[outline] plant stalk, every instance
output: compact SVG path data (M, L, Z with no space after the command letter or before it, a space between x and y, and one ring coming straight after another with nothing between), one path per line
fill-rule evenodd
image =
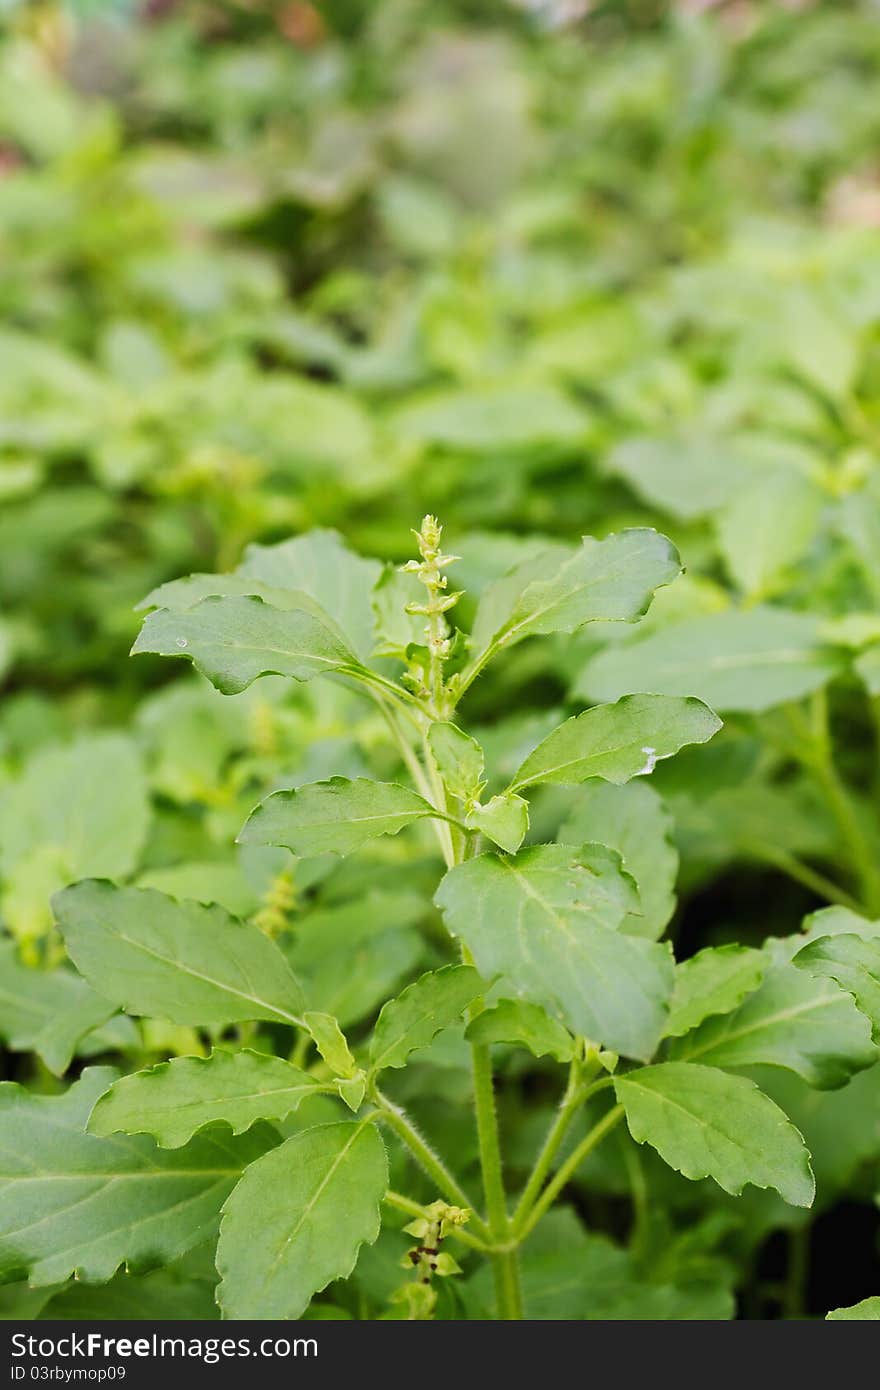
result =
M490 1233L485 1223L478 1214L472 1201L443 1161L420 1134L402 1109L375 1087L371 1093L379 1109L380 1117L395 1133L447 1200L472 1212L472 1227L481 1238L487 1239Z
M519 1243L525 1240L567 1184L581 1164L623 1117L623 1106L618 1104L610 1110L589 1132L560 1167L522 1222L514 1225L513 1232Z

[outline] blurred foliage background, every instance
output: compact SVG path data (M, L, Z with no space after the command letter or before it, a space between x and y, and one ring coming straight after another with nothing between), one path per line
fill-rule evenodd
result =
M247 544L331 526L364 553L403 561L422 513L437 512L473 592L518 557L521 540L656 524L680 546L689 573L657 601L646 630L768 603L810 612L846 656L831 705L844 769L853 779L870 855L880 850L872 771L880 690L880 6L873 0L678 0L78 0L0 0L0 864L9 981L24 962L65 989L47 902L54 887L93 872L204 896L271 924L317 893L320 910L387 891L387 861L294 884L283 855L234 855L231 842L252 804L269 788L382 762L381 732L342 695L285 692L270 679L227 701L185 671L126 654L140 622L133 607L153 585L187 572L233 568ZM757 726L747 695L691 780L678 762L659 783L682 862L677 948L785 933L827 899L821 876L839 863L841 830L792 764L770 714ZM880 1087L875 1067L842 1092L821 1093L811 1120L787 1077L786 1106L804 1128L821 1170L818 1226L762 1193L732 1206L716 1197L693 1216L687 1183L661 1176L653 1250L736 1288L746 1312L796 1316L874 1293ZM523 648L503 670L511 718L480 735L513 760L535 708L600 696L581 674L607 633ZM373 982L342 1022L362 1019L431 952L429 872L415 859L396 898L394 940L372 938ZM179 1030L118 1019L77 1045L80 1055L163 1056L200 1045ZM3 1008L6 1075L56 1085L35 1031ZM598 1224L616 1232L626 1175L598 1172L584 1198ZM544 1112L517 1113L509 1121L525 1155ZM699 1235L675 1245L664 1222L679 1205ZM434 1086L454 1133L462 1083ZM566 810L547 798L550 834ZM342 936L335 987L350 969ZM479 722L484 697L476 687L468 711Z

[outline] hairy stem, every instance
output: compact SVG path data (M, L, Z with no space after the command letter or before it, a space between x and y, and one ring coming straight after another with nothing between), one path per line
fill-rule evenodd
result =
M472 1224L477 1234L484 1239L489 1238L489 1230L478 1214L475 1205L443 1161L420 1134L402 1109L375 1087L371 1095L379 1108L379 1116L395 1133L446 1199L454 1204L467 1208L473 1213Z
M490 1049L488 1045L473 1043L471 1047L475 1108L482 1179L489 1233L494 1244L511 1247L491 1253L498 1313L500 1320L518 1320L522 1318L522 1302L520 1286L518 1257L515 1245L510 1246L511 1225L506 1203ZM468 1018L475 1018L485 1007L481 998L472 1003ZM462 944L462 959L465 964L474 965L473 957L467 947Z
M473 1076L480 1158L489 1230L493 1243L502 1244L509 1239L510 1228L505 1196L490 1052L488 1045L473 1044L472 1049ZM517 1254L515 1249L492 1253L492 1259L498 1315L501 1320L517 1320L523 1318Z

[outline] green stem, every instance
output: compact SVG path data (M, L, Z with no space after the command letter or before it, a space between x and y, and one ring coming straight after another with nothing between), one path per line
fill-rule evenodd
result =
M788 716L801 741L797 754L804 767L814 776L836 823L868 912L874 914L880 912L880 873L875 854L865 834L857 806L836 767L829 725L826 691L822 688L811 697L809 720L797 706L787 706Z
M391 697L398 706L410 717L410 710L415 710L423 715L430 714L422 701L404 687L365 667L359 666L339 667L339 674L346 676L373 693L377 690L387 697Z
M489 1230L476 1211L475 1205L442 1160L419 1133L403 1110L382 1093L378 1087L373 1087L372 1097L379 1108L380 1118L394 1131L438 1189L448 1201L471 1211L473 1228L482 1239L489 1238Z
M384 1199L387 1204L413 1217L420 1217L430 1220L431 1215L424 1206L403 1195L388 1189ZM488 1249L484 1242L459 1226L448 1225L447 1233L468 1247L485 1253Z
M429 745L426 726L423 731L423 758L432 793L428 798L446 820L451 821L448 812L445 787L439 773ZM457 861L456 847L453 841L450 825L439 822L435 822L443 833L439 837L447 868L451 868Z
M633 1220L629 1240L630 1252L638 1256L644 1249L648 1233L648 1191L643 1167L637 1146L627 1144L624 1148L624 1161L629 1177L633 1210Z
M513 1218L513 1229L517 1230L527 1219L538 1197L574 1116L592 1095L612 1084L612 1078L608 1075L590 1084L584 1084L584 1076L573 1061L568 1084L557 1115L548 1133Z
M289 1055L289 1061L300 1069L304 1068L312 1040L310 1033L304 1029L297 1034L295 1043Z
M807 1285L809 1274L810 1240L810 1225L806 1223L790 1231L788 1239L788 1264L785 1281L782 1292L782 1310L786 1320L800 1320L806 1317L805 1308Z
M374 696L388 726L390 732L417 790L438 812L438 818L430 820L447 867L451 867L454 861L454 852L450 825L458 825L452 818L447 816L445 810L445 796L441 802L437 801L437 787L429 778L430 768L427 774L399 724L394 709L378 696ZM439 790L442 794L442 783Z
M623 1105L616 1105L596 1124L560 1167L521 1224L515 1224L513 1232L520 1243L525 1240L562 1191L581 1164L623 1117Z
M503 1180L497 1117L495 1105L490 1049L488 1045L474 1044L472 1048L473 1076L479 1150L489 1231L494 1243L502 1244L508 1240L510 1231ZM522 1310L516 1249L495 1252L492 1257L498 1313L501 1320L517 1320L522 1318Z
M491 1253L498 1313L500 1320L519 1320L523 1317L518 1256L515 1243L510 1243L511 1225L506 1202L492 1071L491 1052L488 1045L471 1043L474 1094L480 1162L489 1233L493 1244L507 1247ZM468 1011L469 1020L484 1010L483 999L477 999ZM462 943L462 961L473 966L474 961L469 949Z
M857 810L854 806L849 792L841 780L830 756L815 763L814 770L849 853L853 869L858 878L866 907L871 915L880 912L880 875L870 846L865 836Z
M537 1198L570 1125L582 1102L581 1062L576 1058L571 1061L566 1089L562 1097L556 1117L548 1132L513 1216L513 1223L515 1227L525 1218Z

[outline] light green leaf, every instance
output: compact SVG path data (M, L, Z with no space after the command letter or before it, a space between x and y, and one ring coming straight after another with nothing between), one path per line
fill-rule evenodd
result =
M431 752L449 794L465 802L478 798L484 785L484 753L478 742L449 722L434 722L428 730L428 741Z
M548 845L525 849L512 857L484 854L448 871L435 897L451 933L466 942L483 977L502 976L518 995L556 1012L573 1031L628 1057L650 1058L662 1033L673 970L669 948L619 933L618 929L627 912L639 907L633 882L622 870L619 856L601 845L569 846Z
M306 593L326 610L355 653L364 660L369 656L373 642L373 618L370 595L383 569L378 561L359 556L348 548L339 534L331 530L315 529L301 536L270 546L254 544L247 547L244 558L236 572L239 576L256 578L270 588Z
M57 894L53 906L70 956L91 985L128 1012L195 1026L262 1019L296 1025L302 1001L300 987L276 945L257 929L241 924L219 907L177 901L151 889L117 888L99 880L86 880Z
M567 1030L541 1006L518 1000L502 1000L496 1005L481 1012L467 1027L466 1036L472 1042L482 1044L503 1043L524 1045L537 1057L550 1055L560 1062L570 1062L575 1054L575 1040Z
M190 609L179 613L163 610L149 614L132 649L133 654L148 652L189 659L223 694L238 694L260 676L272 673L307 681L319 675L345 671L355 673L360 669L354 656L331 625L316 614L315 605L278 609L253 596L206 597Z
M486 985L476 970L469 966L450 965L423 975L409 986L396 998L385 1004L376 1023L370 1045L370 1060L373 1071L404 1066L410 1053L428 1045L438 1032L460 1019L466 1008L485 991Z
M343 855L350 854L375 837L398 832L415 821L436 815L434 808L420 796L404 786L361 778L334 777L329 780L271 794L252 813L238 837L238 843L284 846L303 858L330 852Z
M40 1320L66 1320L80 1322L129 1321L205 1321L219 1319L219 1311L214 1300L214 1283L208 1278L186 1278L179 1271L179 1265L138 1276L120 1272L106 1284L90 1285L75 1280L54 1295L40 1315Z
M358 1022L397 991L412 974L424 951L423 939L413 925L425 912L425 903L415 894L378 891L365 893L351 902L310 911L298 918L295 938L284 949L296 976L302 980L307 999L314 1009L332 1014L343 1028Z
M649 435L631 435L610 448L605 464L607 470L624 478L638 495L668 515L688 521L710 514L729 499L736 489L751 477L754 466L746 454L728 439L690 428L662 434L656 429Z
M811 942L793 958L793 964L816 978L831 979L852 997L857 1007L870 1021L874 1043L880 1042L880 935L870 941L854 934L841 933Z
M313 1011L303 1014L303 1023L311 1035L315 1045L326 1063L336 1075L349 1079L354 1078L358 1072L358 1068L349 1048L347 1041L336 1019L325 1013Z
M358 1071L355 1075L348 1077L336 1077L334 1083L335 1091L352 1112L357 1112L362 1104L365 1096L367 1080L366 1075L363 1071Z
M42 750L30 759L21 778L7 787L0 803L0 876L6 880L4 916L12 931L21 938L38 936L52 925L48 899L53 891L81 877L126 877L135 869L147 835L149 814L147 790L141 760L132 739L113 733L84 736L66 748Z
M772 590L790 567L802 559L816 536L823 500L821 491L807 476L791 469L763 473L736 491L716 520L719 547L730 577L745 596L763 596Z
M84 1132L94 1102L117 1076L111 1068L90 1068L62 1097L37 1096L12 1083L0 1084L0 1125L3 1135L2 1173L0 1177L0 1276L28 1278L35 1286L56 1283L72 1276L94 1282L109 1279L122 1263L136 1272L158 1262L167 1262L212 1237L221 1206L246 1167L278 1137L265 1126L239 1138L204 1136L171 1153L160 1150L148 1137L117 1136L107 1141Z
M797 700L828 683L840 669L839 657L819 641L817 618L779 608L757 607L691 619L665 627L638 641L612 645L590 660L576 681L575 693L593 700L615 700L626 694L647 689L674 696L694 695L720 711L761 712L788 701Z
M508 789L515 792L535 783L575 784L596 777L620 785L634 777L650 774L659 760L672 756L685 744L705 743L721 728L721 721L700 700L657 695L632 695L613 704L597 706L567 720L542 741L521 764Z
M0 940L0 1035L12 1051L35 1051L54 1074L60 1075L65 1072L78 1046L93 1030L101 1027L116 1011L116 1006L93 991L85 981L67 969L47 970L26 968L19 962L14 942Z
M782 1111L747 1078L729 1075L713 1067L669 1061L616 1077L614 1084L618 1099L624 1107L631 1136L639 1143L649 1143L669 1165L691 1179L713 1178L725 1191L738 1196L745 1184L774 1189L791 1205L809 1207L813 1200L815 1185L804 1140Z
M840 906L832 906L815 911L804 918L803 933L777 939L773 943L776 949L784 949L789 959L795 957L803 946L822 937L850 934L867 941L880 938L880 920L872 920L848 908Z
M479 602L473 633L476 666L482 666L490 655L529 636L572 631L595 620L633 621L647 610L655 589L671 582L682 570L674 545L654 529L631 529L599 540L585 536L579 548L563 559L557 547L539 553L490 586Z
M863 682L869 694L873 697L880 696L880 643L869 647L855 659L854 666L856 671Z
M203 573L199 572L168 581L148 593L136 607L136 611L160 609L180 613L189 611L206 598L233 597L255 597L275 608L300 607L300 595L290 595L282 589L274 589L255 578L239 573Z
M640 1272L629 1252L616 1247L605 1237L590 1235L574 1248L532 1254L526 1251L522 1258L522 1282L526 1316L531 1320L648 1321L712 1320L727 1319L733 1316L733 1300L728 1291L719 1285L690 1287L686 1290L667 1283L648 1282Z
M281 1058L248 1050L233 1052L217 1049L208 1057L179 1057L121 1078L99 1097L87 1124L90 1133L104 1137L115 1133L148 1134L163 1148L178 1148L207 1126L221 1121L231 1127L233 1134L240 1134L260 1120L281 1120L297 1109L302 1100L322 1089L316 1080Z
M379 1206L387 1189L387 1159L382 1141L373 1123L340 1122L309 1129L296 1135L252 1165L224 1205L216 1265L222 1277L217 1299L227 1319L298 1319L313 1296L334 1279L346 1277L353 1269L361 1244L375 1242L380 1226Z
M880 1320L880 1296L872 1296L848 1307L843 1307L832 1310L826 1316L826 1320Z
M761 1064L787 1068L817 1088L833 1088L844 1084L854 1073L873 1064L878 1058L867 1019L859 1012L850 996L828 979L817 979L784 963L770 968L761 986L731 1013L707 1019L693 1032L673 1045L673 1056L718 1067L747 1067Z
M656 940L661 936L675 909L675 887L679 864L678 852L673 841L674 822L671 814L655 788L645 781L634 781L620 787L595 780L580 789L574 809L561 826L557 838L560 842L575 845L598 841L617 851L623 858L625 870L637 881L641 912L627 915L619 929L628 934Z
M402 572L397 566L387 565L372 590L372 606L374 630L376 642L375 654L405 661L407 648L412 644L423 644L425 640L425 615L407 613L406 608L409 603L421 602L425 592L415 574Z
M760 950L733 944L715 948L708 947L676 966L674 988L665 1032L667 1036L680 1036L689 1032L710 1016L729 1013L761 984L769 961Z
M480 831L505 851L512 853L518 850L529 828L529 807L527 801L515 794L505 793L494 796L484 805L473 807L466 818L467 828Z
M502 452L553 443L569 447L586 439L592 418L564 393L554 386L524 383L504 384L473 389L440 390L406 404L395 412L393 419L394 429L407 439L443 445L454 450Z

